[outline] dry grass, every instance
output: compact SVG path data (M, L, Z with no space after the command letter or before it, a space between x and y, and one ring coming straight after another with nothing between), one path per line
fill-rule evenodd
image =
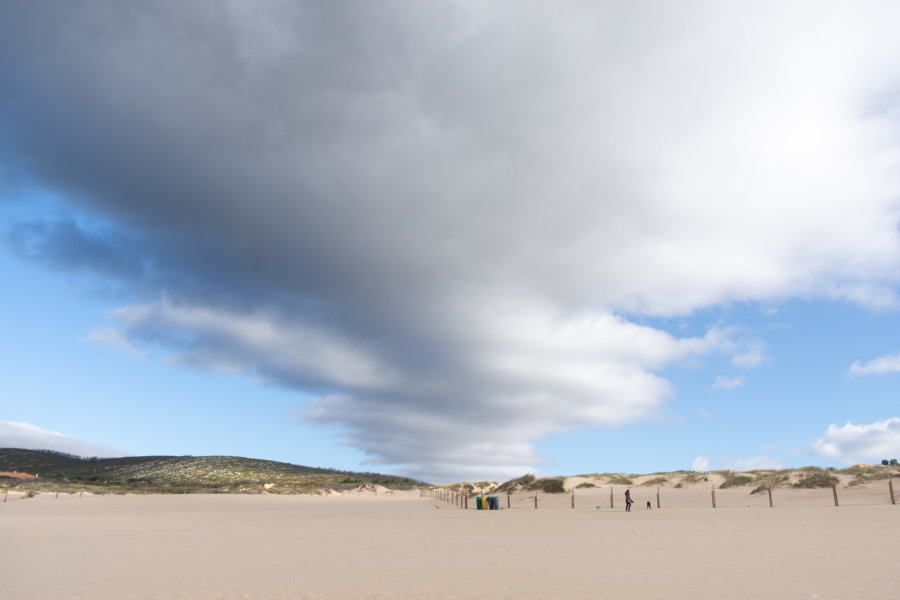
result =
M608 483L612 485L633 485L633 479L628 476L620 474L616 474L608 476Z
M642 487L647 487L663 485L667 484L670 480L666 477L656 477L646 481L641 484Z
M838 477L831 473L823 471L809 472L793 485L793 487L810 489L815 488L827 488L839 483Z

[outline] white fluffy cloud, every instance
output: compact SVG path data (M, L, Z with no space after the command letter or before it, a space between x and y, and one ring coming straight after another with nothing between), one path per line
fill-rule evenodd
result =
M103 328L94 330L84 337L85 341L91 342L110 349L121 352L135 359L142 359L146 357L146 352L126 336L121 330L113 328Z
M732 377L722 376L716 376L712 385L713 389L721 389L726 390L738 388L744 385L744 375Z
M820 439L813 444L812 451L817 456L850 464L863 462L876 463L885 459L900 458L900 418L894 417L866 425L854 425L849 422L842 427L832 424Z
M124 308L114 314L122 336L144 346L161 345L173 360L207 368L224 369L319 392L320 396L300 413L314 422L343 424L345 441L375 453L375 464L404 464L413 475L444 479L464 472L484 478L511 477L541 460L530 441L575 427L624 423L652 413L672 394L668 382L652 372L666 365L715 352L730 343L725 333L714 329L701 338L679 338L605 314L570 318L539 308L501 311L483 304L469 315L480 324L461 332L472 351L460 365L452 362L420 372L413 366L385 363L376 347L355 344L315 323L302 324L262 312L250 315L178 305L167 300ZM472 463L472 455L491 457L488 468Z
M695 471L703 472L708 470L710 466L710 462L708 458L702 456L698 456L691 462L690 470Z
M125 456L125 454L102 445L88 442L60 433L46 430L27 423L0 421L0 447L40 450L52 450L85 457L114 457Z
M895 372L900 372L900 354L894 354L880 357L864 363L857 361L852 364L849 370L849 374L857 376L876 374L883 374Z
M785 468L786 462L782 459L775 458L768 456L762 455L754 457L734 457L724 456L713 459L701 456L699 456L691 463L691 470L696 471L707 471L711 469L720 470L726 469L740 472L761 469L780 469Z
M721 457L716 461L718 468L736 471L748 471L764 469L781 469L785 468L786 460L763 455L752 457Z

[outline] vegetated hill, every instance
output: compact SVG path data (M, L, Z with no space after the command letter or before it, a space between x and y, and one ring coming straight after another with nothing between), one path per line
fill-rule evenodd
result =
M155 456L108 458L85 458L57 452L5 448L0 450L0 472L15 471L40 475L41 482L85 486L112 486L136 488L152 488L158 491L183 490L189 488L200 490L253 492L264 489L271 492L308 492L323 488L347 489L362 485L380 485L396 489L407 489L430 485L412 479L374 473L361 473L309 467L274 461L228 456Z

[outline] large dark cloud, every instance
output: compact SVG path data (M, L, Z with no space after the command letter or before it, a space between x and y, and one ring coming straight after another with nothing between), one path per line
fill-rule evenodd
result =
M190 364L243 371L320 395L303 413L310 419L343 425L348 440L385 464L401 464L420 477L454 477L478 468L500 476L536 463L532 439L576 426L619 423L650 414L671 394L658 370L676 361L716 351L739 351L724 330L684 340L613 316L615 310L658 315L684 314L720 302L819 295L890 305L897 278L897 139L887 134L898 114L885 93L900 79L890 16L815 5L818 19L810 23L802 11L717 5L469 3L436 5L402 2L257 3L3 2L0 35L0 159L7 181L56 190L75 212L105 221L107 230L78 228L76 219L14 224L7 237L26 255L58 267L88 267L131 285L133 302L118 312L118 324L134 343L162 344Z

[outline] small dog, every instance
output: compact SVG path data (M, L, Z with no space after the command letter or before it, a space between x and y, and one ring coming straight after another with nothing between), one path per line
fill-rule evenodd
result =
M649 501L647 501L646 507L647 509L651 509L651 502Z

